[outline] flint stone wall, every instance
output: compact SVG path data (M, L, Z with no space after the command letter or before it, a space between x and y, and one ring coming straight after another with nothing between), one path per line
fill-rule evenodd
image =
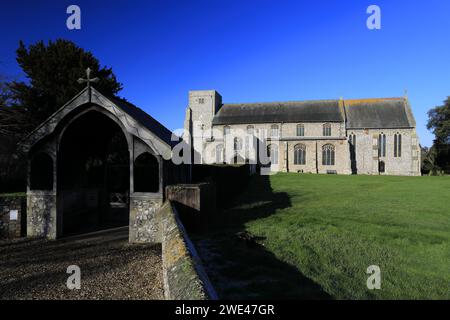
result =
M27 195L27 236L32 237L46 237L50 239L56 239L57 235L56 216L56 195L52 193L38 192L29 192Z
M135 243L147 242L154 243L160 242L159 229L159 222L157 219L157 211L162 206L163 200L162 198L151 199L144 197L141 198L137 197L131 197L130 202L130 228L129 232L130 242Z

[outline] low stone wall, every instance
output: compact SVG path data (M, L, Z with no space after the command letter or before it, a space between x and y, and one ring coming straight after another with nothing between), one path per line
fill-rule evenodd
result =
M216 192L214 184L210 183L200 183L196 184L187 184L173 185L166 187L166 199L172 201L177 209L178 213L185 228L190 232L197 232L201 231L208 226L212 222L216 215Z
M243 165L192 165L192 181L196 183L203 182L213 182L216 190L216 201L218 207L225 208L230 205L230 200L241 194L248 184L250 177L250 171L251 173L250 165L247 164Z
M26 230L22 230L22 220L26 215L26 196L0 196L0 238L15 238L20 237L25 234Z
M214 300L218 299L217 295L210 282L195 248L188 236L181 222L174 204L168 200L159 211L160 231L162 246L163 273L164 285L165 299L170 300L203 300L210 299Z

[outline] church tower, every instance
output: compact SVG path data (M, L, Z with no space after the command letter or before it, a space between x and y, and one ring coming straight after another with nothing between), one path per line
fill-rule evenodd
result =
M218 112L222 105L222 97L216 90L200 90L198 91L189 91L189 105L186 111L186 115L184 127L185 132L189 132L190 138L190 143L193 147L195 151L202 153L201 150L204 150L205 143L212 140L212 124L214 116Z

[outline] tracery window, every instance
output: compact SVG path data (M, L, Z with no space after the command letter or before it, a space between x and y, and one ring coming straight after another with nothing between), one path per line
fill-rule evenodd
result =
M333 145L329 144L322 146L322 164L325 166L334 166L335 164L335 148Z
M301 144L294 146L294 164L299 165L305 165L306 163L306 146L302 144Z

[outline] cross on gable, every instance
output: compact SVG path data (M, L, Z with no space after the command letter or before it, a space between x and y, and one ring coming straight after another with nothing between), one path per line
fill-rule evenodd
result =
M97 83L99 80L99 78L97 77L91 79L90 77L91 71L92 70L88 67L86 70L86 79L80 78L78 79L78 83L87 83L87 87L90 88L90 84L93 83Z

